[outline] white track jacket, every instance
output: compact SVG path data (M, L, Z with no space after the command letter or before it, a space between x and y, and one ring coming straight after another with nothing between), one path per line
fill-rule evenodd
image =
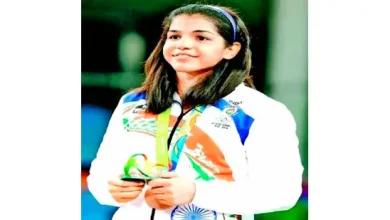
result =
M170 155L175 153L178 147L182 147L182 152L177 162L175 171L181 175L194 180L196 185L196 192L195 197L191 204L179 206L166 210L156 210L154 220L176 220L183 219L216 220L251 219L255 214L286 210L292 208L296 203L301 195L303 170L298 147L299 143L296 133L296 124L290 111L282 104L253 89L241 84L231 93L213 105L206 106L198 116L190 132L184 137L179 135L182 127L186 120L195 120L191 112L182 116L181 100L177 94L173 97L177 101L172 106L169 126L169 130L175 132L170 145ZM110 120L108 127L96 157L91 165L90 174L87 179L89 189L100 204L120 207L112 219L117 220L149 220L152 210L146 203L144 199L144 190L138 198L125 204L120 204L114 201L108 190L108 180L118 178L123 172L123 168L129 157L134 154L143 153L151 160L156 159L156 144L155 140L157 115L145 113L145 94L128 93L122 97Z

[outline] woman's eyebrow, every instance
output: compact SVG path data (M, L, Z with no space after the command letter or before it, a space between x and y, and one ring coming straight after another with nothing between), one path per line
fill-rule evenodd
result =
M210 31L206 30L195 30L191 32L196 33L209 33L213 35L215 34ZM171 29L173 30L169 30L168 32L177 33L182 32L179 30Z

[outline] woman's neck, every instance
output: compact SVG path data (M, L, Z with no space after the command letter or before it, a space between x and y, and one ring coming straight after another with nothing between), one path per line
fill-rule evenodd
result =
M188 90L190 88L200 82L204 77L208 75L207 73L202 74L196 73L192 74L192 73L181 72L177 72L176 74L177 80L177 90L180 97L183 97L184 95Z

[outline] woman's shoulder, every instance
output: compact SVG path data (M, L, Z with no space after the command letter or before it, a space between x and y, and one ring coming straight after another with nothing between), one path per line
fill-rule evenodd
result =
M281 115L291 114L290 110L288 109L286 105L255 89L244 85L240 85L228 98L230 103L237 104L246 113L254 118L269 118L278 117Z
M146 92L142 91L138 89L133 89L124 94L121 98L121 100L122 104L126 104L131 103L138 102L146 99Z

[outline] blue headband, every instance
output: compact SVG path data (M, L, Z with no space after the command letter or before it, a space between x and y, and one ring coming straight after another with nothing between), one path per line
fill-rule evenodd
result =
M237 27L236 23L234 19L228 12L221 8L214 6L208 6L211 8L217 11L223 15L227 18L228 18L228 19L232 25L233 29L233 42L237 41L236 40L236 34L237 30L236 26Z

